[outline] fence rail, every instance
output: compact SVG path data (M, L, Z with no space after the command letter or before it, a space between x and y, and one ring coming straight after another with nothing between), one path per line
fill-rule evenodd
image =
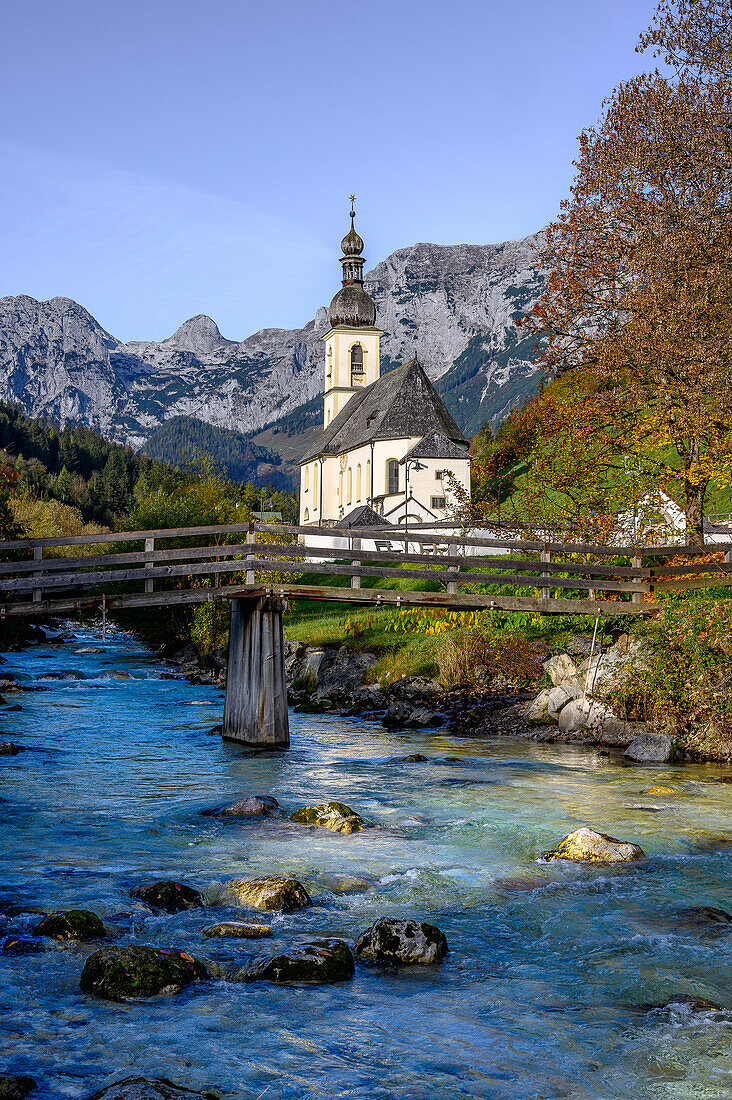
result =
M710 548L617 546L484 537L454 531L397 530L381 527L345 531L279 524L244 523L224 526L206 526L0 542L0 616L34 615L92 607L103 601L107 607L157 606L199 602L270 590L289 597L463 609L487 607L560 613L586 613L598 610L644 615L656 609L653 593L694 588L714 588L732 583L732 544L713 546L714 560L709 560ZM426 586L413 592L375 586L379 579L417 581ZM300 582L301 574L347 581L349 587ZM62 553L79 546L87 553ZM673 556L673 565L659 564ZM44 556L61 549L61 556Z

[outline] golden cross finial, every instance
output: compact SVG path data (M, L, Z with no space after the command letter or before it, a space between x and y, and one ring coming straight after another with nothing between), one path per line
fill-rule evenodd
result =
M356 201L356 197L355 194L351 194L349 197L349 199L352 205Z

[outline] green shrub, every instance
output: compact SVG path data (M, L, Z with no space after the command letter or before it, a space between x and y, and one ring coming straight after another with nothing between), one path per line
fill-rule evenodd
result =
M666 603L658 615L636 626L633 635L642 641L644 648L642 660L625 683L608 697L608 701L628 718L644 721L657 730L668 734L688 749L727 758L732 756L732 600L705 597L681 597Z

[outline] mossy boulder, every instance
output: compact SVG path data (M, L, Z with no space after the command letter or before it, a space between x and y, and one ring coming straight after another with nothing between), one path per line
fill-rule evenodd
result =
M583 827L564 837L556 848L543 853L543 858L548 860L561 859L578 862L613 863L624 863L636 861L645 858L645 853L639 845L620 840L587 827Z
M661 784L655 784L646 789L641 793L648 795L663 795L679 793L678 788Z
M264 876L260 878L232 880L228 885L228 891L233 897L237 904L270 911L290 912L299 910L312 904L312 900L303 885L296 880L274 876Z
M348 834L365 829L365 823L359 814L341 802L333 801L327 803L300 808L292 814L291 820L297 823L323 827L337 833Z
M395 965L434 965L442 962L449 950L447 940L443 932L434 925L422 921L381 918L358 936L355 948L356 955L364 960Z
M205 936L211 938L261 938L273 936L272 929L267 925L234 921L218 923L203 930Z
M31 1077L12 1074L0 1073L0 1100L22 1100L37 1088L36 1083Z
M238 974L239 980L251 981L264 980L280 984L318 984L338 982L353 978L355 967L352 953L346 942L336 939L320 939L307 944L297 946L284 953L270 956L256 961Z
M74 940L87 941L96 941L109 938L108 933L101 919L91 911L79 909L74 910L54 912L45 916L35 927L33 931L36 936L45 936L62 941Z
M178 992L192 983L208 979L209 971L201 961L182 951L144 946L114 947L109 946L95 951L87 960L82 972L79 985L82 992L113 1001L133 1000Z
M194 908L203 907L205 903L202 894L193 888L172 880L164 880L134 888L130 892L130 896L140 899L152 907L172 914Z
M210 1098L210 1100L220 1100L220 1093L213 1090L195 1091L177 1084L166 1078L147 1078L140 1076L129 1076L114 1083L95 1093L89 1100L191 1100L196 1097Z

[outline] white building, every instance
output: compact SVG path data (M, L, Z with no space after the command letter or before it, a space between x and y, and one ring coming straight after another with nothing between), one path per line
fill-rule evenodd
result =
M301 459L300 516L301 525L348 527L374 513L388 524L444 522L458 501L459 487L470 496L470 460L465 439L416 358L382 376L380 372L380 330L376 325L376 307L363 285L363 242L354 227L354 211L351 207L351 229L342 241L342 286L329 305L330 330L325 335L324 431Z

